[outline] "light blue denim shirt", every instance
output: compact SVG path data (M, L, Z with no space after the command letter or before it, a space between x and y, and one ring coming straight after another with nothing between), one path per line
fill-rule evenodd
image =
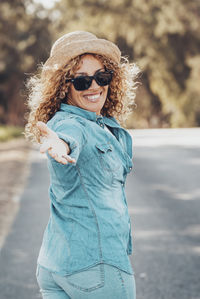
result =
M50 199L50 218L44 233L43 240L39 254L38 263L42 266L60 275L72 274L100 263L106 263L117 267L131 274L133 273L129 257L132 252L131 224L127 206L125 191L125 182L127 174L132 170L132 140L130 134L112 117L105 117L78 107L65 104L61 104L60 110L55 113L51 120L47 122L48 127L55 131L59 137L69 144L71 151L70 156L76 159L76 163L64 165L57 162L47 154L50 177L49 195ZM104 129L105 124L112 133Z

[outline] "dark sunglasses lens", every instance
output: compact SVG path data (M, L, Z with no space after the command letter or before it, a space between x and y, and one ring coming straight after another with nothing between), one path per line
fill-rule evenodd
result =
M97 73L95 77L97 84L101 85L99 86L104 86L109 85L112 79L112 73L108 72L100 72L98 73Z
M110 72L98 72L98 73L93 76L95 77L89 76L82 76L76 77L73 81L74 88L78 91L81 91L89 89L90 85L91 87L93 77L99 86L104 86L109 85L112 79L112 73Z
M89 76L82 76L75 78L73 84L74 84L74 88L79 91L86 90L91 86L92 80Z

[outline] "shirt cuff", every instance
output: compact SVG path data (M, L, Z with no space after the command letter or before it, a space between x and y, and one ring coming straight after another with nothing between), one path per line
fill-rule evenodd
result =
M69 146L70 150L70 154L69 152L70 157L75 159L76 161L76 163L71 163L74 165L76 165L78 157L79 157L80 150L79 143L72 137L68 135L58 132L56 132L56 133L60 139L64 140Z

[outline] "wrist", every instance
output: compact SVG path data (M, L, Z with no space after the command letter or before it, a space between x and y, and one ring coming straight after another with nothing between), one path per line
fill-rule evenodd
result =
M65 141L66 140L64 140L60 138L59 138L61 142L65 145L66 149L67 155L70 155L71 151L70 147L69 146Z

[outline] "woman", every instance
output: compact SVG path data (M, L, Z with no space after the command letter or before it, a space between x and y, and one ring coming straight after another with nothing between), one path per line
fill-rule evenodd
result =
M133 270L128 256L132 251L131 228L124 188L126 177L132 168L132 141L128 132L120 126L116 119L122 121L129 111L134 97L134 79L138 72L138 68L122 58L120 51L116 45L109 41L97 37L89 32L77 31L65 35L57 40L52 47L50 56L42 67L41 74L30 79L28 86L30 90L29 102L30 112L28 122L26 126L26 136L36 140L41 143L40 152L47 152L50 177L50 186L49 190L50 204L50 217L44 235L37 263L36 277L43 297L47 299L70 298L74 299L125 298L135 299L135 283Z

